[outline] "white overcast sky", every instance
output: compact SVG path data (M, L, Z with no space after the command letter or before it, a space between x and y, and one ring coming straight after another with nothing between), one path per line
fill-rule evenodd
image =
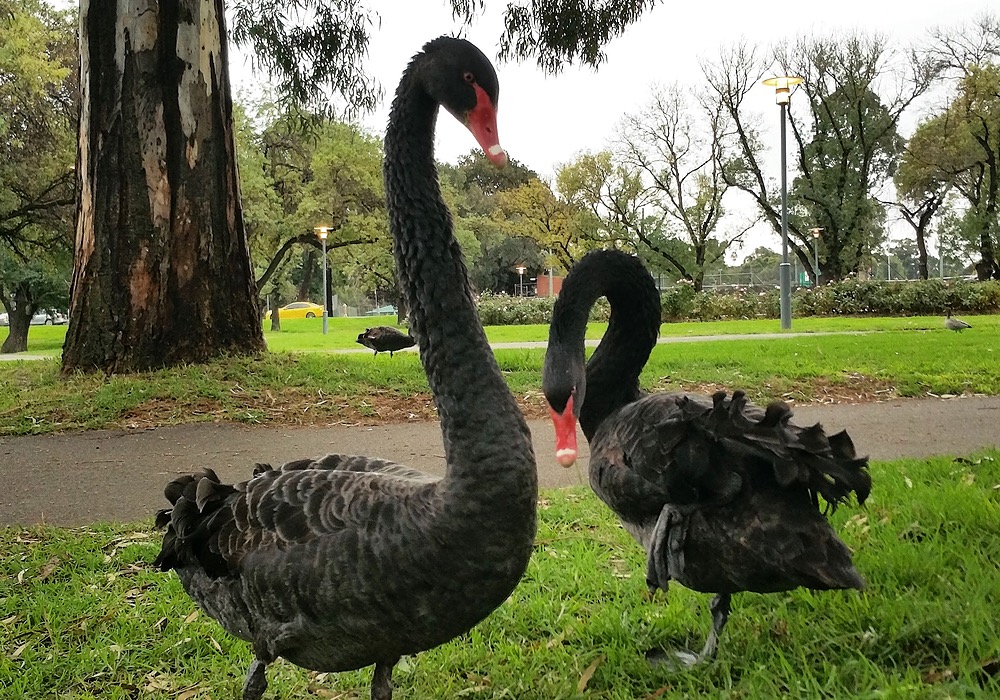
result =
M742 40L762 46L809 35L858 30L883 33L902 46L925 39L929 28L970 22L979 14L1000 9L998 0L837 0L833 2L794 2L787 0L732 1L666 0L606 47L607 61L597 70L573 67L556 76L546 76L532 62L496 64L501 87L498 120L499 138L509 155L549 179L558 166L584 151L603 149L624 114L638 110L648 102L651 85L678 82L696 86L700 76L699 60L716 58L721 48ZM498 54L504 2L490 2L492 9L464 30L453 18L446 0L387 0L373 2L382 22L374 28L367 64L383 87L385 97L377 111L360 119L372 133L382 134L387 117L388 105L399 77L408 60L427 41L439 35L461 33L494 60ZM439 120L436 151L437 159L452 162L476 146L469 132L448 116ZM764 136L774 144L766 162L773 164L770 176L778 178L778 113L772 88L761 86L751 106L763 113L772 131ZM234 92L252 91L265 77L254 75L245 57L236 50L231 53ZM732 259L741 258L760 244L776 249L777 235L759 225ZM749 200L731 205L742 220L755 215ZM901 124L904 134L916 125L917 109ZM906 226L894 225L892 237L908 236ZM730 225L743 227L735 218Z
M929 27L966 22L990 8L1000 9L998 0L837 0L833 2L793 2L785 0L758 0L754 2L667 0L607 47L607 60L598 71L572 67L556 77L544 75L533 63L496 63L501 86L498 126L502 144L511 156L546 176L553 174L555 165L569 161L580 151L601 149L623 114L644 106L652 83L696 83L700 75L698 59L715 58L721 47L745 39L752 43L767 44L804 35L859 29L882 32L903 43L924 38ZM423 43L437 36L464 30L452 17L446 0L386 0L371 3L382 19L370 42L369 66L384 88L385 98L378 111L363 118L362 123L374 133L382 133L392 93L405 64ZM495 60L503 20L499 10L507 3L489 2L493 8L464 31L464 35ZM469 133L449 118L439 120L437 158L451 162L476 146ZM242 54L233 51L232 76L235 90L251 89L264 78L252 74ZM760 110L775 109L772 89L761 86L758 97Z

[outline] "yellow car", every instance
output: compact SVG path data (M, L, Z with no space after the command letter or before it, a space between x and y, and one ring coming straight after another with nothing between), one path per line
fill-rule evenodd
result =
M279 319L285 319L308 318L321 317L323 312L323 306L309 302L298 301L279 308ZM271 313L269 310L265 315L265 319L270 319Z

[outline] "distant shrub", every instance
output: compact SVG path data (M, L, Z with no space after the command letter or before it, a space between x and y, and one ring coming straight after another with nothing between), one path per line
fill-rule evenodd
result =
M520 297L503 294L482 293L479 297L478 308L482 325L506 325L547 324L551 322L552 311L556 297ZM607 321L610 314L610 308L605 299L600 299L591 311L590 321Z
M956 313L1000 313L1000 281L979 282L930 280L926 281L869 281L848 280L821 286L815 289L798 289L792 294L793 316L873 315L886 316L944 314L949 307ZM695 292L690 283L680 283L661 291L661 314L664 321L698 320L703 321L778 318L780 314L778 289L770 289L763 291L747 289ZM549 324L555 297L516 297L483 293L478 303L480 317L484 325ZM590 320L606 322L611 314L606 300L601 298L591 311Z
M799 289L793 295L793 312L798 315L920 315L943 314L949 308L956 312L994 313L1000 311L1000 282L945 281L934 279L923 281L865 281L849 280L812 289Z

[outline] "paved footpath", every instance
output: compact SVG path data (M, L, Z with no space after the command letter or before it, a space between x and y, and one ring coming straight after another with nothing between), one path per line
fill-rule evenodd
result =
M334 452L365 454L387 458L434 473L443 473L443 447L437 422L362 427L334 426L320 428L250 427L233 424L195 424L136 431L94 431L23 437L0 437L0 526L46 523L73 527L100 521L131 521L146 518L165 504L161 490L170 477L206 466L215 469L223 480L243 480L250 475L253 462L277 463ZM797 422L822 422L829 431L848 428L860 453L879 460L947 454L964 455L986 447L1000 447L1000 397L969 397L946 399L902 399L859 405L805 405L794 408ZM564 469L555 464L552 431L548 421L530 421L542 488L586 484L587 446L581 435L582 458L574 468Z

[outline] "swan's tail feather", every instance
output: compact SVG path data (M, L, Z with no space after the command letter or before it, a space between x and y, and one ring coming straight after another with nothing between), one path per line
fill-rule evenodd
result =
M784 402L772 402L763 410L749 405L743 392L736 390L728 401L724 391L713 395L713 408L694 421L694 425L707 435L711 442L723 445L731 454L762 459L771 464L774 478L780 487L788 487L797 483L807 487L813 500L817 504L820 495L831 510L848 501L853 493L859 503L864 503L871 491L871 479L867 470L868 458L857 456L853 442L845 430L829 436L819 423L806 427L791 423L792 411Z
M198 473L181 476L167 484L164 494L173 507L156 512L156 527L166 528L160 552L153 565L164 571L184 566L196 560L210 576L217 577L230 572L219 542L229 535L234 527L231 498L237 491L236 487L222 483L213 470L207 468Z

